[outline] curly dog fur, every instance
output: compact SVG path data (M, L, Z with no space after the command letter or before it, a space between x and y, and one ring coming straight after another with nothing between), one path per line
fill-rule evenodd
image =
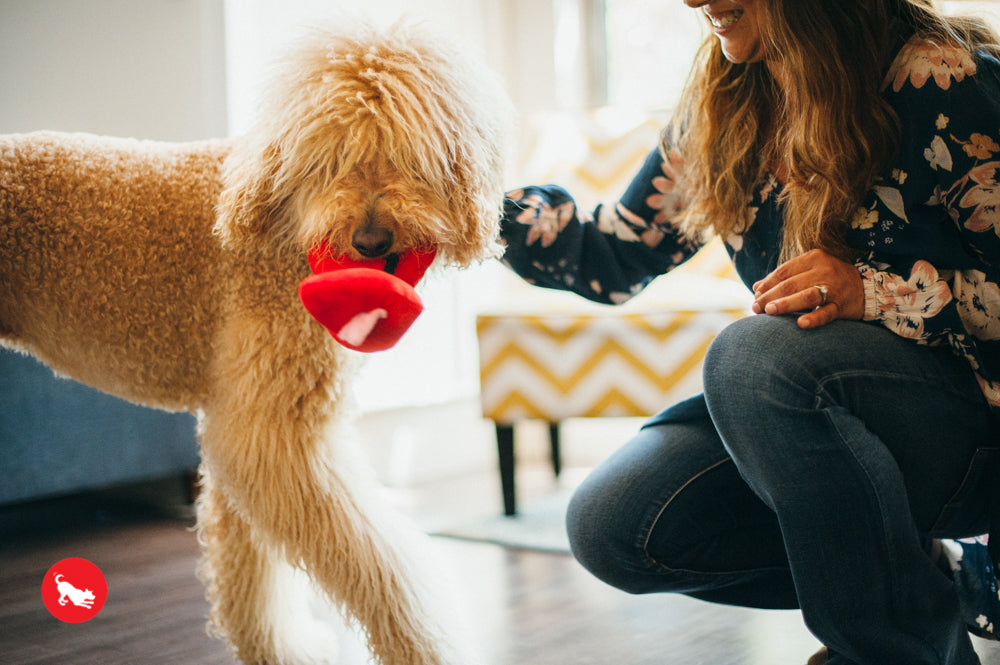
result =
M463 265L499 254L497 223L502 191L501 141L507 106L497 86L465 56L412 29L398 25L384 31L356 25L349 33L317 30L288 60L265 100L257 126L240 139L173 144L47 132L0 137L0 343L36 356L57 372L137 403L198 413L203 488L198 507L198 526L213 624L245 663L300 662L283 649L274 610L276 569L283 561L306 572L313 584L361 627L376 658L387 665L445 664L467 660L432 610L402 531L385 524L358 482L358 470L329 428L344 419L356 356L340 347L298 302L297 284L309 274L306 250L321 239L359 259L359 235L376 229L394 253L434 245L441 263Z

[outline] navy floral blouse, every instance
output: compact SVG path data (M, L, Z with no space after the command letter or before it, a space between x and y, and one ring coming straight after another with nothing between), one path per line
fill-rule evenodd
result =
M902 47L885 77L882 93L898 114L901 125L901 150L895 164L874 183L850 224L846 241L864 257L856 263L865 288L865 318L921 345L947 345L970 364L990 405L1000 415L1000 62L987 54L913 38ZM555 185L526 187L507 193L501 231L507 247L503 262L532 284L571 291L594 301L616 304L631 298L656 277L678 266L700 248L678 231L673 222L682 208L683 194L677 190L675 174L682 160L675 150L653 149L620 200L589 212L578 209L570 193ZM777 268L783 215L778 199L783 185L770 175L757 185L748 204L751 224L744 234L723 239L740 277L748 287ZM1000 620L1000 598L983 539L960 542L956 576L965 597L976 598L963 608L982 635L996 635L994 621ZM993 519L992 561L1000 559L1000 513Z
M1000 412L1000 95L1000 62L990 56L915 38L904 45L886 75L882 93L897 112L902 128L900 157L871 188L847 231L847 243L864 254L857 264L865 287L865 319L924 345L948 345L971 364L990 404ZM554 185L524 187L506 195L502 233L507 246L503 262L532 284L571 291L594 301L616 304L633 297L655 277L672 270L700 248L682 235L672 224L682 206L683 194L675 189L675 172L681 156L654 148L618 203L599 205L593 212L581 211L568 191ZM749 286L777 268L783 213L777 201L783 185L770 175L758 184L748 205L752 223L744 235L723 238L742 281Z

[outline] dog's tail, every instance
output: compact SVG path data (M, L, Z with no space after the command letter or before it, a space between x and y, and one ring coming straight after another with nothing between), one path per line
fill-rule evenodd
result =
M62 577L61 573L56 573L54 578L56 583L58 584L62 582Z

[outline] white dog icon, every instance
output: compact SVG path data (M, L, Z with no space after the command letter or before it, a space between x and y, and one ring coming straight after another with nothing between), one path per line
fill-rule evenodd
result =
M64 582L62 574L56 574L54 578L60 595L58 602L60 606L64 606L69 602L78 607L88 609L92 609L95 598L94 593L89 589L80 590L67 581Z

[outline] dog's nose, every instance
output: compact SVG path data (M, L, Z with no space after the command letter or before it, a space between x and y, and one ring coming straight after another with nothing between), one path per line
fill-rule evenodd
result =
M352 237L352 246L363 256L367 258L379 258L389 253L394 241L393 232L389 229L377 226L366 226L356 230Z

